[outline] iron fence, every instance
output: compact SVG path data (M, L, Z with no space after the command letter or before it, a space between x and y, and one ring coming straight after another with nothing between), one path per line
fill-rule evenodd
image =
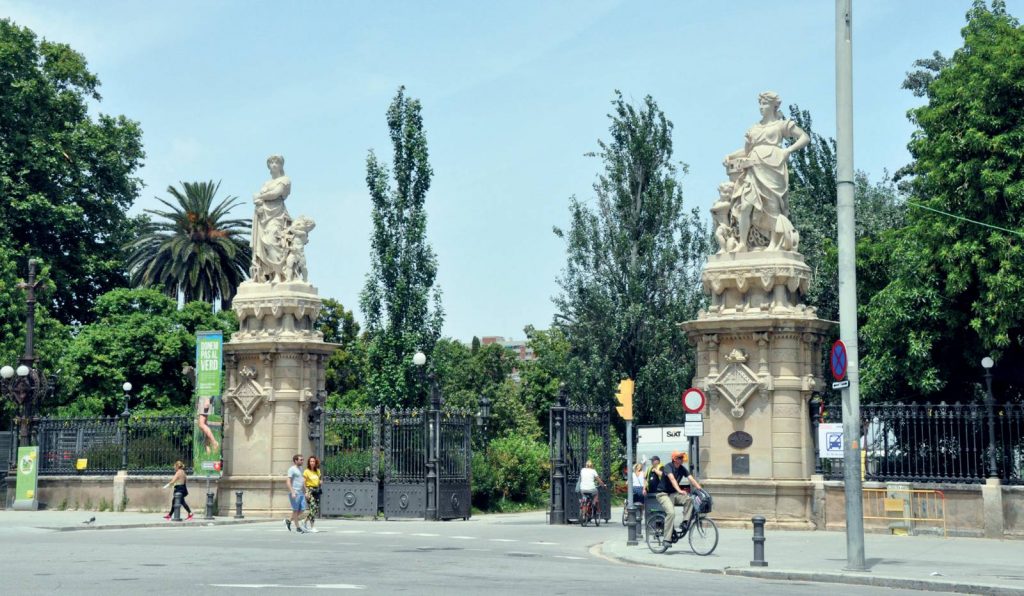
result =
M42 418L37 421L35 430L40 452L40 475L55 475L79 473L112 475L123 469L133 474L170 474L175 461L182 460L188 470L192 464L192 432L193 418L189 415L178 416L122 418L112 417L86 418Z
M863 476L866 481L981 483L991 476L999 477L1004 484L1024 484L1024 406L1013 404L998 405L991 410L980 404L870 404L861 406L861 443L864 456ZM823 422L842 422L841 406L837 404L821 407L815 403L811 408L814 440L818 440L818 425ZM842 460L817 458L815 471L824 475L826 479L839 480L843 478ZM995 436L989 437L988 416L994 417ZM991 469L990 463L992 449L995 453L996 469Z

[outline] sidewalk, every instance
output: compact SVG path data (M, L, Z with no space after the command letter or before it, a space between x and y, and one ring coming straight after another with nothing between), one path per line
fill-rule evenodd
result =
M694 554L685 539L662 554L653 554L641 538L637 546L626 546L626 530L622 529L622 540L606 541L599 550L605 556L627 562L688 571L783 580L797 580L977 594L1005 594L1024 595L1024 541L865 534L865 553L867 572L843 571L847 561L845 533L822 531L766 531L765 552L766 567L752 567L753 547L751 530L721 529L718 547L710 556L702 557Z
M21 528L31 528L64 531L158 527L172 527L206 525L225 525L279 521L267 518L246 518L237 520L229 516L216 517L212 520L202 519L203 513L194 509L195 516L192 521L184 521L187 516L182 510L182 522L170 522L163 519L164 513L105 512L78 510L58 511L53 510L27 511L0 510L0 529ZM91 519L95 521L85 523Z

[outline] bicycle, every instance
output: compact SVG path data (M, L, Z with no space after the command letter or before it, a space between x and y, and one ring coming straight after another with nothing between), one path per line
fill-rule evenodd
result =
M586 526L590 521L594 522L595 527L600 526L600 515L599 496L597 492L591 495L583 493L580 498L579 512L579 521L581 526Z
M683 520L680 524L678 532L673 531L674 536L666 538L664 534L664 522L666 516L664 512L650 512L646 528L646 541L649 548L653 553L660 554L665 552L673 544L687 536L692 551L699 556L706 556L711 554L717 546L719 538L718 526L706 514L710 512L712 501L710 495L702 489L698 489L693 492L693 505L690 517Z

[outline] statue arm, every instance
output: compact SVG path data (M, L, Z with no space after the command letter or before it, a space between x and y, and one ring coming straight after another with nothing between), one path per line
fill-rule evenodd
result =
M271 181L262 188L254 196L254 202L259 203L269 199L280 198L286 198L290 192L290 180L285 175Z
M794 123L791 123L788 137L797 139L786 149L787 158L791 154L802 149L808 145L810 141L809 135L807 133Z

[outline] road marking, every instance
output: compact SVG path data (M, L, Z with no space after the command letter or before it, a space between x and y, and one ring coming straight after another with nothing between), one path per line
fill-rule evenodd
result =
M513 539L495 538L493 538L488 540L498 542L517 542L517 540Z
M434 533L413 533L410 535L414 536L423 537L438 537L441 535Z
M537 545L552 546L556 546L559 544L558 543L542 541L538 541L536 542L530 542L530 544Z
M574 556L560 555L554 555L553 558L557 558L573 560L584 560L587 558Z
M249 589L280 588L289 590L306 588L307 589L339 589L364 590L367 586L351 584L323 584L301 585L262 584L208 584L212 587Z
M451 536L450 538L454 539L467 540L474 540L478 537L472 536L465 536L459 535L457 536Z
M400 532L394 531L377 531L373 533L379 535L396 535L400 534Z

